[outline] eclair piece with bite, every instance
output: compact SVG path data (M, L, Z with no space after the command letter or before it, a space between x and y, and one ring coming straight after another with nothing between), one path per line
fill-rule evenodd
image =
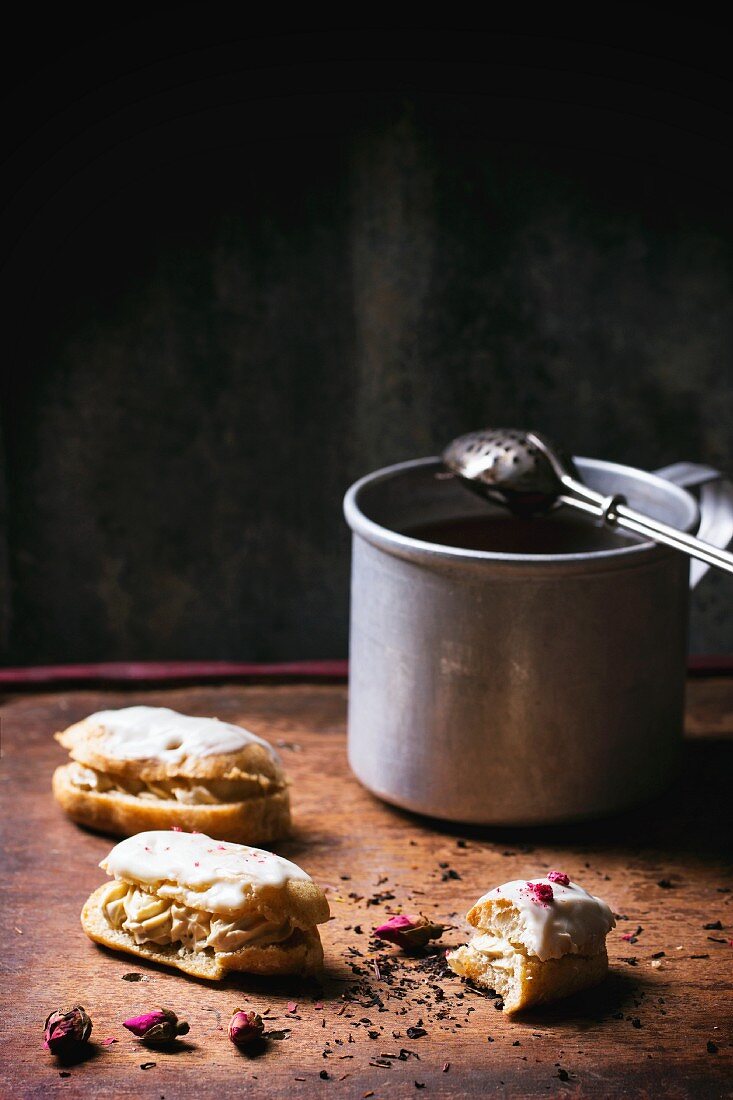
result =
M312 973L322 967L323 953L317 926L331 917L325 894L300 867L286 859L260 849L216 840L203 834L174 831L150 831L120 842L100 865L113 879L92 893L80 914L83 930L96 943L206 979L220 980L233 970L266 975Z
M495 888L480 898L467 914L467 920L476 930L470 941L447 956L447 962L454 972L482 987L496 992L503 1000L505 1013L512 1014L535 1005L563 998L601 982L609 970L605 938L615 923L613 914L605 902L589 893L563 873L556 871L543 878L510 881Z
M183 715L167 708L138 706L97 712L55 736L69 752L70 762L57 768L53 777L53 795L68 815L79 824L117 836L130 836L144 830L177 828L198 830L219 839L245 843L266 844L288 833L291 825L288 783L277 753L268 742L238 725L211 718Z

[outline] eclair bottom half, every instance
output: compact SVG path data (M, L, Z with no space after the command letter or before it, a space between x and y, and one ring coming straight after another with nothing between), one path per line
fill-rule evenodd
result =
M508 946L503 954L496 953L488 954L478 950L469 943L451 953L447 961L455 973L472 981L479 987L495 991L503 999L505 1013L511 1014L539 1004L560 999L600 983L608 972L608 961L606 949L591 955L566 955L560 958L541 960Z
M276 789L236 802L184 804L173 798L146 799L120 790L99 791L82 788L73 781L74 768L74 764L58 766L53 776L53 794L70 818L80 824L100 832L118 836L130 836L153 829L181 828L188 831L194 830L222 840L252 844L264 844L287 835L290 830L290 805L288 788Z
M319 969L323 962L323 952L318 928L293 928L285 938L273 943L261 942L249 944L234 950L217 950L211 947L196 950L179 941L168 943L158 943L148 939L138 943L130 932L111 923L108 913L115 900L115 891L119 889L119 882L108 882L96 889L84 905L81 916L82 927L91 940L103 946L171 967L198 978L221 981L228 973L237 971L267 975L310 973ZM213 914L199 913L194 916L204 920L213 918Z

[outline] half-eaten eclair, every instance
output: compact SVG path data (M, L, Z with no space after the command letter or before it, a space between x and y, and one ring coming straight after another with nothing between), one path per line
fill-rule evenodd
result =
M269 852L236 844L220 842L202 834L173 831L151 831L131 837L118 844L100 865L114 880L98 888L87 901L80 917L85 934L99 944L177 969L200 978L219 980L232 970L271 975L315 972L323 963L323 953L317 925L330 919L326 895L298 865Z
M608 971L606 935L615 924L613 915L606 903L590 894L560 871L551 871L547 877L530 880L515 880L495 888L480 898L467 914L467 920L476 930L470 941L447 956L448 965L458 974L473 981L478 986L493 990L503 999L505 1012L511 1014L537 1004L563 998L600 982Z
M144 830L179 828L204 832L219 839L250 843L267 843L289 832L290 808L287 780L277 753L267 742L242 727L212 718L186 716L166 708L134 707L96 712L55 737L69 751L71 762L56 769L53 778L53 794L67 814L77 823L118 836L128 836Z

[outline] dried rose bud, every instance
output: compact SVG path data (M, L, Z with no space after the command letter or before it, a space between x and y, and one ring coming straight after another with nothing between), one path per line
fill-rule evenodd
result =
M92 1022L82 1006L78 1005L65 1013L60 1010L51 1013L46 1019L44 1031L44 1046L55 1055L61 1055L69 1052L80 1045L87 1042L92 1030Z
M160 1008L127 1020L123 1022L123 1026L144 1042L151 1045L160 1045L170 1043L179 1036L184 1035L190 1030L187 1022L178 1020L177 1015L170 1010Z
M431 940L440 938L445 930L445 925L431 922L428 918L422 915L412 916L401 914L392 917L384 924L375 929L374 934L379 938L395 944L406 950L411 950L423 947Z
M552 882L565 887L569 886L570 882L570 878L566 873L554 870L549 872L547 878Z
M261 1039L264 1031L264 1024L259 1014L238 1009L233 1015L230 1021L228 1029L229 1039L239 1047L245 1047Z

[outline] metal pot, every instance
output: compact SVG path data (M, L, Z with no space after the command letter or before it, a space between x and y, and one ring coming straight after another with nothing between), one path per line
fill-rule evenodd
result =
M492 553L437 545L399 533L419 524L478 514L488 506L442 475L441 461L432 457L384 468L356 482L346 495L343 509L353 533L350 651L349 760L355 775L376 795L403 808L444 819L483 824L536 824L585 818L614 812L643 800L665 786L674 770L682 739L689 587L699 581L707 567L671 550L645 542L589 552L553 555ZM603 493L623 493L633 507L724 547L733 536L733 488L716 470L685 463L651 473L604 461L575 458L583 480ZM700 486L700 505L684 487Z

